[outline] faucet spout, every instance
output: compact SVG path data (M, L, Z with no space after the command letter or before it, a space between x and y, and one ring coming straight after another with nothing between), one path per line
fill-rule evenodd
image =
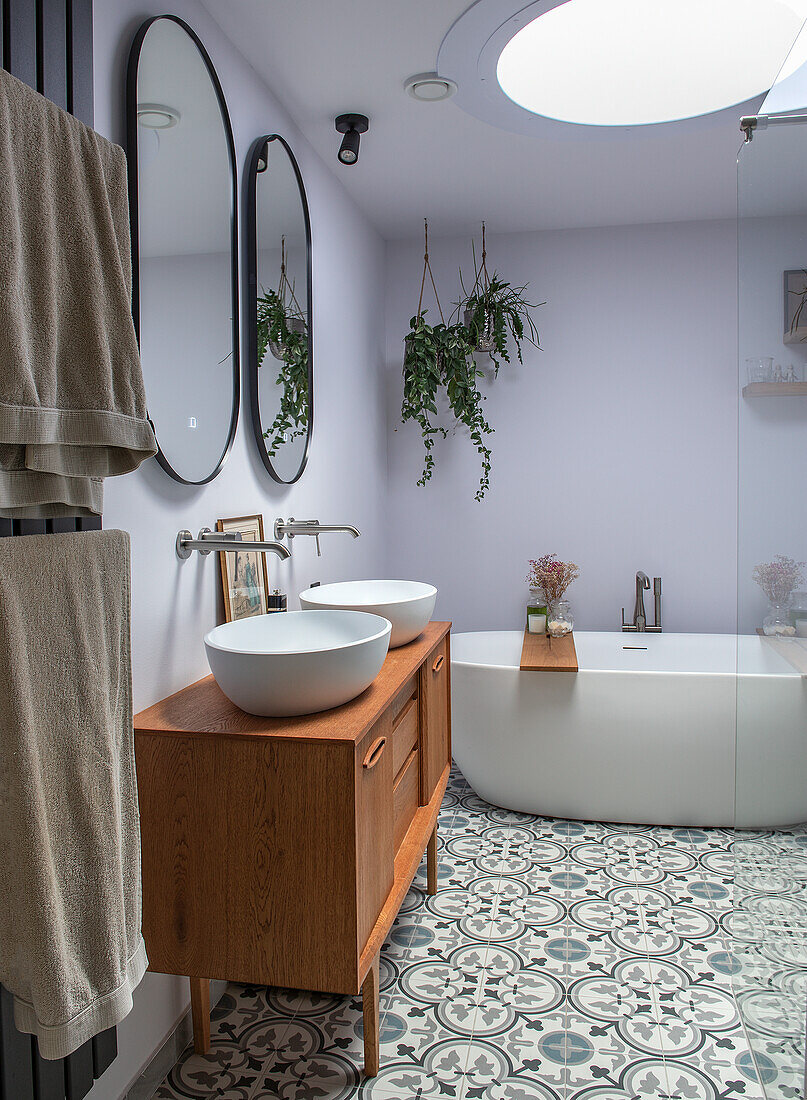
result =
M296 520L292 518L285 520L280 517L275 522L274 529L275 539L282 539L285 535L290 539L300 535L307 535L316 537L324 533L343 532L348 533L355 539L360 536L360 532L355 526L346 524L336 525L321 524L317 519L305 520Z
M649 579L645 573L641 571L637 571L636 576L636 599L634 611L634 624L638 632L644 632L646 629L646 615L644 605L644 591L650 589L650 583Z
M243 541L240 533L228 533L214 532L207 528L202 528L197 539L193 539L190 531L184 530L178 532L175 544L177 556L185 561L195 549L204 557L212 552L223 553L238 551L240 549L263 553L271 553L277 555L280 560L287 560L291 555L287 547L278 542L264 541Z
M661 577L654 578L653 588L654 594L655 618L654 625L648 627L644 603L644 592L650 590L650 579L643 571L637 571L635 579L635 601L633 622L626 622L624 607L622 611L622 630L630 632L651 632L662 633L661 614Z

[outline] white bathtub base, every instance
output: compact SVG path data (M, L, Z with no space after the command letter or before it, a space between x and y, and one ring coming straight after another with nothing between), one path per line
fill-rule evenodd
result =
M661 825L777 827L807 820L807 743L805 681L786 666L735 674L737 640L725 635L725 670L710 648L712 672L681 671L670 669L671 638L684 648L687 639L712 636L672 636L651 638L647 653L623 653L624 635L576 635L580 669L577 674L520 672L516 666L490 661L521 641L519 632L456 635L452 640L452 707L454 758L479 796L501 807L553 817ZM738 731L736 720L738 698L742 713ZM737 767L737 809L735 815L735 763ZM627 667L592 668L592 663Z

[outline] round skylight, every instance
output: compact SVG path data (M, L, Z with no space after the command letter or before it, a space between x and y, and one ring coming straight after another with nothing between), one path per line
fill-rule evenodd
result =
M770 89L807 15L807 0L565 0L518 29L501 50L495 72L504 95L529 112L565 122L599 126L629 126L673 121L715 112L740 103Z

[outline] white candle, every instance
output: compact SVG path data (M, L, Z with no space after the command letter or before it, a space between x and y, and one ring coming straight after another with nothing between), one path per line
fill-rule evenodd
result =
M530 633L545 634L547 625L547 618L545 614L530 614L528 617L528 629Z

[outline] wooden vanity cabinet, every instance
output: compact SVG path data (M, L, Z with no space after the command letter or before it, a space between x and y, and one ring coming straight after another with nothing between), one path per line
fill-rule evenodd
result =
M370 1074L378 1068L378 955L426 849L429 891L437 890L436 823L450 768L450 623L431 623L416 641L390 652L377 679L356 701L320 714L278 720L248 715L229 702L210 676L141 713L134 719L142 836L143 930L152 971L190 976L197 1050L209 1047L209 978L347 994L362 992L365 1006L365 1067Z

